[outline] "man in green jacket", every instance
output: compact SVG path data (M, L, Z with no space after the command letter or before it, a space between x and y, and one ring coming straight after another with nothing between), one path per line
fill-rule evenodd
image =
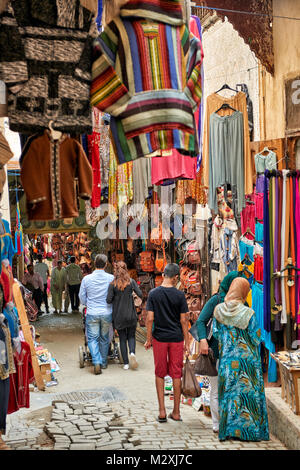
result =
M75 262L76 260L75 256L70 257L70 264L65 268L66 272L67 280L66 278L67 286L71 303L71 307L73 312L79 310L79 293L81 282L83 277L81 269Z

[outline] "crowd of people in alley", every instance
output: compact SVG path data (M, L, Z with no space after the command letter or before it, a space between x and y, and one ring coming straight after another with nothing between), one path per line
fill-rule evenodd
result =
M201 355L212 357L219 374L210 378L210 402L213 432L218 433L220 441L228 439L239 439L243 441L254 441L269 440L268 418L260 351L261 336L255 313L248 305L246 300L250 290L250 283L241 272L233 271L224 278L217 294L211 297L202 310L196 324ZM95 374L100 375L108 366L108 356L112 330L117 331L125 370L138 369L138 363L136 355L136 331L138 319L135 304L135 298L142 298L143 294L135 280L131 279L126 264L122 261L114 263L114 274L107 273L108 257L99 253L94 260L95 271L83 277L80 268L75 262L75 258L71 258L68 266L63 267L61 261L51 272L51 293L54 312L62 312L62 294L67 289L73 311L78 311L80 302L86 309L86 336ZM177 289L180 272L178 264L170 263L164 268L162 285L150 291L147 302L147 339L145 345L145 350L153 350L155 378L159 412L157 421L163 424L169 419L177 422L182 421L180 410L184 358L189 355L189 311L184 291ZM43 301L48 312L47 290L49 273L48 267L40 257L35 265L29 265L23 281L26 287L32 291L35 302L40 307ZM169 376L173 379L174 410L167 416L165 405L165 376Z

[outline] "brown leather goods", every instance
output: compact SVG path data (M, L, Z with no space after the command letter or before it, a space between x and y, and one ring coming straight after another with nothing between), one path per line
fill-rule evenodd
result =
M134 290L132 293L134 304L134 305L136 308L140 308L142 305L143 301L135 292Z
M112 256L112 261L116 263L122 261L124 262L125 258L124 257L124 253L113 253Z
M156 258L155 263L156 270L159 272L163 272L167 264L167 261L165 252L165 248L163 246L163 257L160 258L159 255L159 251L157 250Z
M191 312L196 312L201 310L201 302L199 297L197 297L189 299L188 305L190 313Z
M188 244L187 249L186 258L188 263L193 265L197 265L201 264L201 257L198 243L195 241L192 242Z
M158 247L160 247L162 244L162 225L160 222L159 226L152 229L150 239L150 243Z
M195 374L188 358L186 358L186 362L183 369L183 374L181 386L181 391L183 396L187 398L195 398L200 397L202 393L201 388L196 378Z
M198 296L202 294L202 286L200 280L199 272L197 271L190 271L188 275L187 274L186 284L186 288L188 293L194 296Z
M141 270L145 272L153 272L155 269L155 265L153 253L149 251L145 251L141 253L140 254L140 260Z
M140 289L142 290L143 294L143 298L146 298L148 295L150 291L150 290L154 288L154 282L153 277L149 274L143 274L145 275L140 275L138 279Z
M186 266L182 266L180 270L180 278L181 284L183 288L183 289L187 289L187 280L188 276L191 271L191 269Z
M134 240L129 238L127 241L127 251L131 252L129 253L134 253Z
M128 271L130 278L134 279L136 282L138 279L137 270L135 269L128 269Z
M155 287L159 287L162 284L163 280L163 276L161 275L156 275L155 278Z
M217 376L218 374L216 367L216 361L213 352L211 348L209 348L208 353L208 355L204 355L200 354L198 358L196 360L194 366L194 370L195 374L204 376L213 377Z
M200 311L191 311L189 312L190 316L190 321L192 324L196 323L200 314Z

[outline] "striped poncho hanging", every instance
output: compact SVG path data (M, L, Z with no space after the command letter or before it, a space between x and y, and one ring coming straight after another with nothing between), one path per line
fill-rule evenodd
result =
M194 113L200 103L202 95L201 82L201 67L203 56L201 42L190 33L183 18L180 0L130 0L121 8L120 15L109 24L94 44L94 56L92 72L91 104L112 115L111 128L116 153L120 164L152 153L158 150L176 149L182 153L196 157L198 153L198 143L195 128Z

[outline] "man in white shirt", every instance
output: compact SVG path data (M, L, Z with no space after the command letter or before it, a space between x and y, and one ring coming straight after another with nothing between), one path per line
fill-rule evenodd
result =
M47 285L49 274L49 269L47 265L47 264L42 261L43 257L40 253L38 256L38 261L35 265L34 270L35 273L39 273L41 276L43 280L43 284L44 286L42 298L42 303L44 302L47 314L48 313L49 313L48 299L47 290Z
M107 264L107 256L103 254L98 254L95 259L95 271L91 274L84 277L81 283L79 295L80 300L83 305L87 306L86 325L88 344L94 366L94 371L96 375L102 373L101 369L107 369L107 360L109 345L109 333L112 323L112 306L106 303L109 284L114 280L114 276L105 272Z

